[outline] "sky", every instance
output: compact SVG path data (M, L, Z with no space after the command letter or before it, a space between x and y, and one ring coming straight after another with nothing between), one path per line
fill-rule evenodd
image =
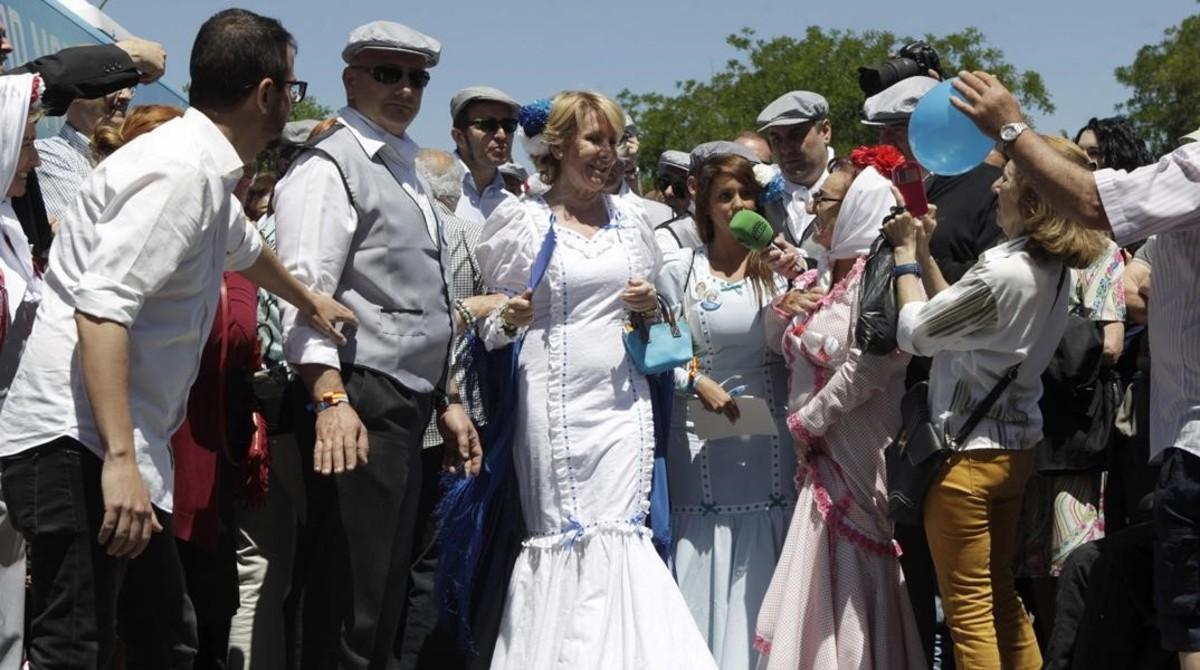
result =
M623 89L671 94L678 80L709 78L736 54L723 38L747 26L762 38L801 34L809 24L828 29L889 30L900 35L945 34L974 25L1018 68L1040 71L1057 109L1050 115L1032 114L1035 125L1044 132L1074 131L1092 117L1110 115L1131 93L1112 76L1115 68L1132 62L1139 47L1161 41L1164 31L1200 9L1195 0L1150 0L1139 6L1154 9L1139 14L1117 1L1006 0L986 3L975 0L842 0L823 4L780 0L606 0L602 2L555 1L405 0L247 0L237 3L208 0L109 0L104 11L134 34L163 43L168 53L167 81L181 87L186 82L188 57L197 28L209 15L225 7L238 6L280 19L298 40L297 78L309 81L309 95L335 109L344 103L340 53L352 28L377 19L401 22L442 41L442 58L424 95L422 110L408 132L420 145L451 149L449 101L456 89L475 84L492 84L524 102L570 88L594 89L613 95Z

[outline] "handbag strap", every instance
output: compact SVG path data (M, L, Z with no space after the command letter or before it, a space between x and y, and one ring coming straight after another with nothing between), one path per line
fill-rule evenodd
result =
M952 444L953 449L964 442L1006 389L1009 384L1016 378L1024 361L1008 369L994 385L982 402L978 404L956 435ZM1051 316L1062 292L1062 287L1066 274L1066 267L1063 265L1056 289L1056 293L1049 312Z

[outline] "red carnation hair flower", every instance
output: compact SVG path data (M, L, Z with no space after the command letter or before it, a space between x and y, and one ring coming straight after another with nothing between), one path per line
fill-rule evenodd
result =
M854 165L860 169L870 166L875 168L884 177L890 178L895 169L906 163L906 159L900 151L891 145L882 144L873 146L861 146L853 150L850 154L850 158Z

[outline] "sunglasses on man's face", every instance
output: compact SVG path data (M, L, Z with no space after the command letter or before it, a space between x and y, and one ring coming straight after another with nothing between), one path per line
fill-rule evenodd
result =
M684 197L687 193L684 182L671 179L667 177L659 177L656 181L656 185L659 191L665 194L669 187L672 191L672 194L676 197Z
M469 124L487 134L493 134L502 128L506 134L513 134L516 130L518 126L518 121L513 118L505 118L501 119L491 118L485 119L475 119Z
M408 69L391 65L378 65L374 66L349 66L353 69L366 70L376 82L385 85L397 85L406 78L413 88L422 89L429 83L431 76L427 70L419 68Z

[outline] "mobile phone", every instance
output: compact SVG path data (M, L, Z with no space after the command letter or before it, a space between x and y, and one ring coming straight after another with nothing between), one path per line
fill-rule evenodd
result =
M926 196L924 183L920 167L912 163L906 163L893 170L892 181L900 191L903 196L907 211L915 217L920 217L928 213L928 204Z

